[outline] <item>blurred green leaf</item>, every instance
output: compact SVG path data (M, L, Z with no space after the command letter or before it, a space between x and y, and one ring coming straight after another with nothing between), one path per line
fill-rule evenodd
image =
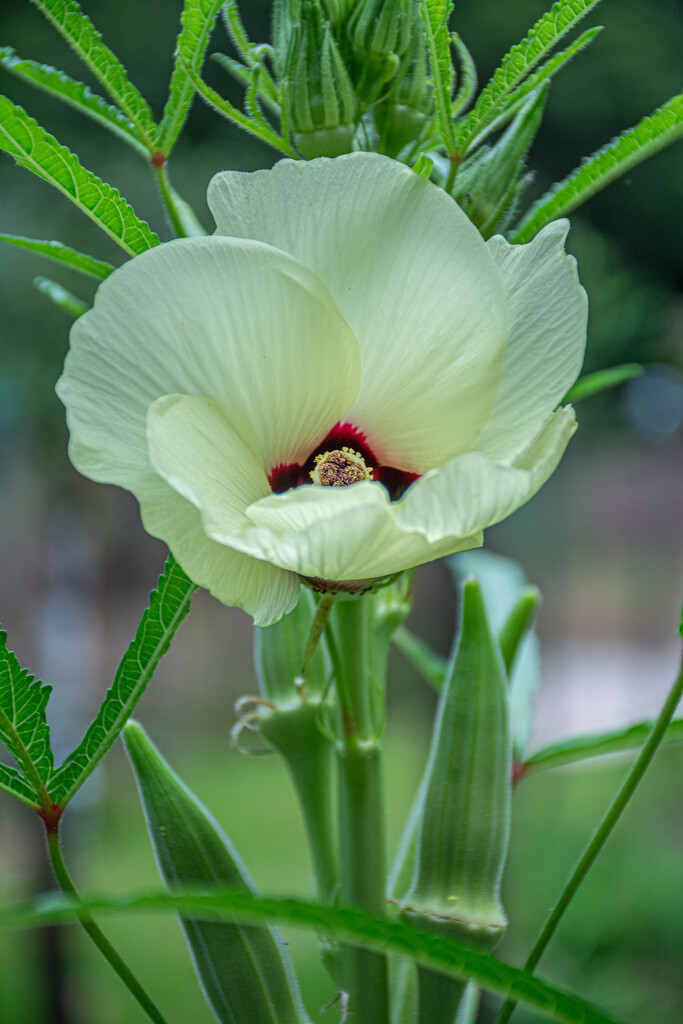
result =
M4 766L0 776L0 787L36 809L40 806L48 809L51 804L46 788L54 763L45 711L52 688L38 681L26 669L22 669L15 655L6 648L6 632L0 631L0 737L18 766L19 772Z
M458 88L452 102L452 116L454 117L466 109L477 91L477 72L475 63L469 51L457 32L452 32L450 38L458 58Z
M543 58L600 0L558 0L547 13L540 18L521 42L513 46L503 59L500 66L480 94L476 103L459 127L456 140L456 147L463 156L472 141L499 111L504 101Z
M443 684L447 667L447 659L437 655L425 641L413 634L403 626L400 626L394 635L393 642L419 674L435 689L439 691Z
M139 133L139 138L149 152L153 152L156 127L150 107L136 88L129 80L125 69L119 60L105 44L89 18L82 11L76 0L30 0L55 28L86 65Z
M12 156L19 165L30 170L68 197L88 217L131 256L138 254L158 244L158 237L145 222L137 217L132 208L116 189L106 183L81 165L77 157L44 129L20 107L14 104L6 97L0 95L0 147Z
M191 596L197 588L170 555L155 591L150 594L150 605L143 615L136 633L117 670L114 681L99 710L81 742L52 776L50 789L52 800L63 807L70 800L117 738L141 697L159 662L168 649L178 627L188 613Z
M44 256L78 271L102 281L116 269L113 265L79 252L57 241L37 240L8 234L0 233L0 241Z
M206 920L183 913L181 924L202 989L218 1020L225 1024L303 1024L309 1020L303 1009L288 952L280 934L268 925L264 928ZM124 729L124 741L135 775L160 874L170 891L195 886L206 890L217 887L230 887L256 895L253 882L227 836L209 812L188 789L163 758L138 723L129 722Z
M648 721L619 730L615 730L595 735L582 736L555 743L534 753L524 761L517 773L517 779L548 769L567 765L606 754L623 752L643 746L653 728L653 721ZM674 719L667 728L661 742L666 743L683 740L683 719Z
M430 57L431 73L438 115L439 132L449 155L455 150L454 131L452 116L451 96L453 84L453 70L451 58L451 40L448 27L448 22L453 6L453 0L420 0L420 10L424 23L427 42Z
M188 912L198 916L256 923L270 920L334 935L346 942L387 954L414 956L418 963L456 978L472 978L485 989L499 996L511 996L541 1013L546 1018L567 1024L625 1024L619 1019L602 1011L580 998L509 965L488 954L416 928L373 916L359 910L326 906L298 900L256 897L244 892L216 891L212 893L184 894L153 893L131 896L115 896L85 899L79 904L60 895L36 905L7 907L0 912L0 928L17 928L69 921L94 911L114 910L120 912L149 914L151 910Z
M572 211L614 180L665 147L683 137L683 94L677 94L661 107L587 158L561 182L553 185L549 191L532 205L510 237L510 241L517 243L529 241L549 222Z
M147 149L139 140L136 129L124 114L92 91L85 85L53 67L30 60L19 58L11 47L2 47L0 51L0 65L9 72L40 89L100 124L120 137L146 159L148 155Z
M156 138L156 148L166 155L170 152L186 120L195 90L194 85L187 72L186 65L199 72L201 68L211 32L223 0L185 0L181 20L182 28L178 37L173 70L169 88L169 93Z
M617 386L641 375L644 371L644 367L637 363L629 363L594 372L579 379L564 397L562 402L576 402L592 396L604 390Z
M522 592L512 608L498 634L498 639L506 671L510 678L518 651L523 640L533 626L534 620L541 602L541 594L537 587L526 587Z
M33 281L33 285L55 305L59 307L72 318L76 319L82 315L89 309L89 305L70 292L58 283L48 278L38 276Z

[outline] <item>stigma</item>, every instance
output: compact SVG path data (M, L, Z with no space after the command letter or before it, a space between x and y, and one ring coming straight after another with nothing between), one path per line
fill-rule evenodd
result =
M310 472L310 476L314 483L325 486L345 486L364 480L372 480L372 469L367 467L366 463L360 453L344 445L341 449L332 450L316 455L314 469Z

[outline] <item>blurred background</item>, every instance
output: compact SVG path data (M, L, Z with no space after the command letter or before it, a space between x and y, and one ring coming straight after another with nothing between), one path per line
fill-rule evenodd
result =
M682 569L683 447L683 144L678 144L618 181L574 216L569 242L592 303L586 371L633 360L647 364L645 376L579 406L580 429L558 471L533 502L487 534L488 547L519 560L545 597L538 625L544 659L533 746L576 733L613 727L654 716L676 670ZM97 709L164 563L164 546L144 533L131 495L78 477L67 459L63 410L53 391L67 349L69 320L31 286L35 275L49 274L86 301L93 295L87 280L14 248L0 248L0 618L21 663L54 685L49 714L58 759L72 749ZM568 914L543 963L544 975L638 1024L676 1024L683 1019L683 748L664 748ZM310 868L289 783L275 758L244 758L229 745L234 700L254 691L251 620L201 593L137 713L175 768L225 826L263 891L306 894ZM551 87L546 119L531 154L536 176L527 199L682 88L683 6L678 0L611 0L588 20L607 29ZM624 758L605 759L524 780L516 795L506 902L512 926L500 954L521 964L548 909L627 769ZM0 1020L20 1024L134 1024L145 1019L119 982L75 928L57 932L0 935ZM158 883L130 771L118 744L81 793L64 826L68 860L81 889L129 891ZM153 182L137 156L102 130L0 71L0 88L79 154L83 163L115 185L163 237L170 237ZM179 0L89 0L83 5L159 115L166 95L180 8ZM105 921L105 929L172 1021L209 1022L176 923L170 918ZM55 239L116 263L121 253L63 198L1 154L0 159L0 232ZM187 128L170 165L173 182L212 229L204 195L209 178L221 168L253 169L271 164L276 154L233 128L196 100ZM388 744L390 834L394 845L422 770L433 708L432 695L397 654L393 663ZM545 8L538 0L458 0L453 23L474 54L482 81ZM22 899L50 886L39 821L26 809L0 793L0 900ZM2 0L0 43L90 81L80 63L27 0ZM436 564L418 570L411 628L446 654L452 634L456 599L447 570ZM319 1011L334 993L318 965L314 939L289 935L313 1019L335 1021L338 1010ZM249 0L242 11L253 40L268 39L269 3ZM206 78L238 103L239 92L215 64L207 64ZM209 50L229 49L220 25ZM494 1000L485 1004L484 1019L494 1020ZM518 1009L519 1024L536 1018Z

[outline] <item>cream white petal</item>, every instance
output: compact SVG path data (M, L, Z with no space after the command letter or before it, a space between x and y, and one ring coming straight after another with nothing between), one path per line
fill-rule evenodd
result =
M320 276L358 339L361 348L363 375L360 393L347 418L364 431L383 463L420 472L472 447L487 421L498 388L507 326L506 294L500 274L484 241L464 213L446 193L394 161L376 154L357 153L331 160L321 159L305 162L282 161L271 170L252 173L221 172L209 187L209 204L216 220L218 234L259 239L293 255Z
M527 245L511 245L501 235L490 238L488 245L501 273L507 292L510 315L509 338L505 354L502 377L495 406L488 424L475 446L478 450L494 458L512 459L527 447L574 382L580 371L584 356L588 307L587 295L579 282L575 259L563 250L570 223L564 219L549 224Z
M397 504L397 519L401 528L418 530L430 544L453 532L474 533L502 520L531 498L555 470L576 427L572 406L564 406L555 412L530 447L512 464L497 462L478 452L459 456L415 482Z
M171 487L204 513L228 529L237 530L247 521L246 508L271 492L264 469L260 448L253 429L241 414L224 403L203 396L169 395L158 399L150 407L147 418L147 432L150 461L154 469Z
M300 582L296 575L238 552L208 538L202 527L199 513L191 504L173 490L158 477L156 483L147 488L146 496L141 502L141 512L144 526L149 533L164 540L183 569L196 583L207 589L219 600L227 605L240 607L254 618L256 625L267 626L277 621L295 607L300 591Z
M450 536L430 545L418 531L400 529L386 489L372 481L338 488L330 487L304 486L282 494L273 494L248 507L247 514L253 525L243 527L238 534L204 523L209 535L244 552L305 576L333 580L363 580L384 576L451 553L481 545L481 536Z
M145 428L148 407L161 395L176 393L204 395L227 403L243 414L254 429L268 469L279 462L303 459L355 400L361 376L358 343L322 284L311 271L289 255L256 241L212 237L185 239L163 244L125 264L99 286L93 310L80 317L71 331L71 346L57 390L66 407L71 436L70 457L79 470L94 479L116 483L136 492L150 477Z

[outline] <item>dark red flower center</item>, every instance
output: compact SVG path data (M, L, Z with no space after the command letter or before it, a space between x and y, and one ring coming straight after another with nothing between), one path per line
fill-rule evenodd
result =
M420 475L380 464L365 435L349 422L339 423L334 426L327 436L303 464L293 463L276 465L270 472L268 478L273 493L282 493L294 487L311 483L313 473L323 462L330 470L338 464L339 470L336 481L329 472L329 482L351 483L360 478L354 473L347 473L348 479L344 479L342 474L345 450L363 460L372 479L381 483L386 487L392 500L398 500L410 485Z

